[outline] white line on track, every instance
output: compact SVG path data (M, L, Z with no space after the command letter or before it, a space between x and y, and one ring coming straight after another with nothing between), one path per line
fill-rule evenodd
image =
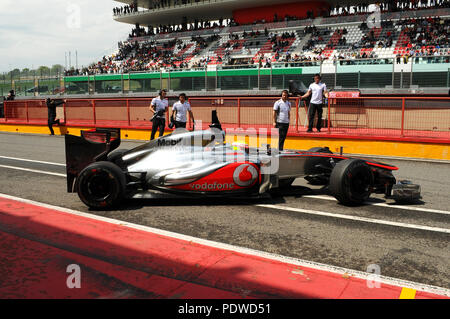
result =
M418 207L408 206L396 205L392 205L384 203L383 203L364 202L366 203L363 204L373 206L385 207L404 210L409 210L413 211L426 212L439 214L450 215L450 211L447 211L432 209ZM315 195L306 195L301 197L316 199L319 199L331 201L338 201L333 197L329 196Z
M60 166L64 167L66 166L65 164L57 163L42 161L34 160L19 158L3 156L0 156L0 158L12 160L28 162L37 163L52 165L56 166Z
M38 202L8 195L0 193L0 197L46 208L62 212L108 223L152 233L168 237L174 238L212 247L273 260L298 266L306 267L339 274L346 274L353 277L373 281L373 274L346 268L309 261L299 259L256 250L249 248L241 247L176 233L146 226L131 223L106 217L91 214ZM450 297L450 290L445 288L418 283L380 275L377 281L383 284L392 285L403 287L440 295Z
M377 224L394 226L398 227L414 229L430 231L442 233L450 233L450 229L441 228L419 225L410 224L376 219L340 214L329 213L329 212L316 211L305 209L295 208L284 206L278 205L262 204L258 204L257 207L261 207L279 210L290 211L299 213L329 217L370 223Z
M14 166L0 165L1 168L5 168L10 169L24 171L36 173L50 175L61 177L66 177L66 174L55 173L46 171L37 170L25 168L17 167Z

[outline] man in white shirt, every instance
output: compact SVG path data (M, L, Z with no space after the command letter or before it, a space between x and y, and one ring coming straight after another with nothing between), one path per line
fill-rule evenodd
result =
M289 96L289 92L285 89L282 93L282 98L274 103L273 112L273 121L274 127L279 129L279 151L283 151L284 147L284 143L288 132L290 120L291 103L288 100Z
M322 124L323 104L323 97L328 98L328 93L327 88L325 84L321 82L321 77L319 73L314 76L314 82L310 85L307 93L300 98L304 99L312 95L311 99L310 104L308 115L309 126L307 132L312 132L314 121L316 110L318 114L317 131L320 132Z
M174 122L175 128L186 128L187 116L187 112L189 112L191 118L194 123L194 117L192 112L190 103L186 101L186 95L187 94L183 93L179 95L179 101L175 103L174 104L172 108L172 113L171 117L173 118Z
M151 139L152 141L155 137L156 132L159 127L159 137L163 137L165 126L165 114L168 110L168 100L166 97L167 91L163 89L159 92L159 96L153 99L150 106L150 110L153 114L152 123L152 127Z

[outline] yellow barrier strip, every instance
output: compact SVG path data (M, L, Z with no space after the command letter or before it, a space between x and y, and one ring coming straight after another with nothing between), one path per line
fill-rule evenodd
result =
M402 288L401 295L400 293L399 299L415 299L416 291L415 289L409 288L404 288L406 287Z

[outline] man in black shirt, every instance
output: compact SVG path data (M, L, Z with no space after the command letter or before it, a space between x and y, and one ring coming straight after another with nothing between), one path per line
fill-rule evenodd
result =
M6 99L8 101L14 101L15 99L15 91L13 90L11 90L8 95Z
M48 98L47 97L46 103L48 110L48 126L52 135L54 135L53 124L61 125L60 124L60 120L55 120L56 118L56 107L62 104L66 103L66 100L56 100Z
M0 99L0 118L4 118L5 117L4 114L4 101L6 101L6 98L3 96L1 96Z

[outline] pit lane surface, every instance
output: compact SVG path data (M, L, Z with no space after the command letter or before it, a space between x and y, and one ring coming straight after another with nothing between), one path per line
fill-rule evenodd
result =
M450 164L395 160L384 161L401 167L395 174L398 179L409 179L422 185L423 202L405 209L389 206L392 202L376 195L372 203L385 206L370 205L354 208L344 207L329 199L320 188L311 186L301 179L296 180L294 189L286 193L264 199L166 199L129 201L116 211L99 212L89 211L81 202L76 194L66 194L64 140L60 137L0 134L0 193L108 217L128 222L234 245L336 266L365 271L370 264L380 265L382 275L446 288L450 288L449 269L450 259L449 244L450 217L448 192L450 181ZM142 142L123 142L120 148L132 148ZM421 229L424 225L432 230ZM387 226L385 222L397 224Z

